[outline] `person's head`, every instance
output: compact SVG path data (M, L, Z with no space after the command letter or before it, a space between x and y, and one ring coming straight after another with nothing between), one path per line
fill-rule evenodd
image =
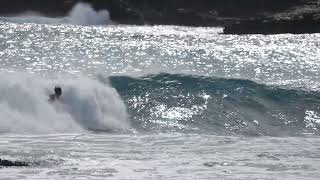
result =
M59 97L62 95L62 91L61 87L57 86L54 88L55 94L58 98Z

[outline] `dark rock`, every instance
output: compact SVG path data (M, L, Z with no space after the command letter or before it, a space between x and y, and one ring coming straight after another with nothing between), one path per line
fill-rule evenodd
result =
M294 34L307 33L320 33L320 8L316 6L306 8L305 10L300 9L297 11L296 9L289 12L277 14L270 16L255 18L245 20L229 25L224 28L224 33L227 34L269 34L290 33Z
M303 19L301 20L251 20L239 22L225 27L224 30L224 34L269 34L290 33L294 34L309 33L319 33L320 31L320 22L319 20L307 19Z
M45 1L41 0L27 0L29 1L23 0L1 0L0 4L0 14L7 15L13 14L22 13L26 11L34 11L43 14L53 16L60 16L67 13L78 1L79 0L49 0Z
M25 162L17 161L12 161L0 159L0 167L3 166L1 167L5 167L20 166L29 166L29 164Z
M90 3L97 9L108 9L111 15L111 20L122 23L139 24L170 24L177 25L200 26L224 26L234 22L240 18L246 18L254 16L257 14L267 12L271 13L280 12L296 5L303 4L303 0L283 0L279 1L275 0L199 0L121 0L110 0L106 1L96 0L84 0Z
M77 2L85 2L89 3L97 10L106 9L110 12L111 20L116 23L127 24L148 24L152 25L157 24L197 26L225 26L224 34L239 34L256 33L263 34L286 33L308 33L319 32L319 13L320 0L160 0L80 0L20 0L1 0L0 15L7 15L21 13L25 11L33 11L38 12L47 16L65 16Z
M50 16L61 16L66 15L75 4L79 2L87 2L93 5L96 10L106 9L110 12L112 20L119 23L132 24L170 24L179 25L202 26L213 26L230 24L241 18L246 18L254 16L257 14L266 12L271 13L280 12L296 5L303 4L304 0L240 0L160 0L104 0L50 0L46 1L40 0L1 0L0 14L8 14L21 13L25 11L35 11Z

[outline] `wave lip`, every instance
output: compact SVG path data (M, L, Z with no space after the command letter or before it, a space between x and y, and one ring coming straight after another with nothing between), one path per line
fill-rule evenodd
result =
M111 21L109 12L106 10L95 11L89 4L85 3L77 3L68 14L68 16L62 17L47 17L42 15L35 12L27 12L16 16L4 17L0 17L0 21L18 23L26 23L47 24L62 24L81 25L85 26L96 25L105 25L112 24L112 21Z
M191 132L200 132L221 135L229 135L238 134L252 136L258 136L262 135L273 136L297 136L309 134L320 135L320 93L317 91L311 91L299 89L293 89L289 87L279 87L260 84L248 80L232 79L173 74L156 74L148 76L137 78L122 76L115 76L110 78L111 83L117 90L124 100L127 105L133 126L140 131L168 131Z

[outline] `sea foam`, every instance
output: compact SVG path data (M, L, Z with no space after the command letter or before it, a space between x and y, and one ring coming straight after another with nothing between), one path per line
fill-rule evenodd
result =
M19 73L13 74L1 74L0 79L0 124L0 133L25 133L29 134L40 133L69 133L80 132L90 130L97 131L126 131L129 127L127 120L126 108L121 99L115 90L107 85L102 84L98 81L86 78L66 79L68 80L57 79L53 80L35 76ZM62 87L63 93L60 101L52 102L48 101L49 94L53 93L53 87L58 84Z

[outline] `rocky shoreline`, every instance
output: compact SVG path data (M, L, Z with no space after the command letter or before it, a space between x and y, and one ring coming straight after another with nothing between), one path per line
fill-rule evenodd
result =
M287 33L311 33L320 32L320 0L240 0L164 0L160 1L156 0L110 0L106 1L96 0L53 0L49 1L37 0L2 0L0 8L0 15L7 15L21 13L28 11L37 12L49 16L61 16L66 15L75 4L81 2L86 2L91 4L96 10L107 9L110 13L112 21L121 24L154 25L158 24L173 25L198 26L220 26L225 27L224 33L229 34L246 34L255 33L264 34Z
M295 7L286 11L266 16L251 18L239 21L235 23L227 25L224 29L224 34L269 34L290 33L294 34L309 33L320 33L320 2L314 1L309 1L309 5Z
M312 15L308 15L310 16L304 16L303 18L299 19L289 19L291 20L284 19L280 19L280 20L272 18L256 19L255 19L240 21L236 23L224 27L224 34L271 34L290 33L294 34L311 33L320 33L320 20L318 19L314 19Z

